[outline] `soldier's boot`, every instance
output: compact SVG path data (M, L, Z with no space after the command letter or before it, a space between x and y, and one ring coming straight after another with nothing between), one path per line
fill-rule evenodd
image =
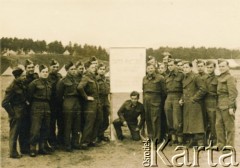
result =
M12 142L12 144L10 141L10 158L18 159L22 157L21 156L17 151L16 144L16 142Z
M36 149L36 145L30 145L30 154L29 152L30 157L36 157L37 153Z
M39 148L39 149L38 153L43 155L47 155L51 153L47 150L46 151L45 144L46 143L40 143Z
M54 152L55 148L50 146L49 146L47 142L45 142L44 145L44 147L47 151L51 153Z

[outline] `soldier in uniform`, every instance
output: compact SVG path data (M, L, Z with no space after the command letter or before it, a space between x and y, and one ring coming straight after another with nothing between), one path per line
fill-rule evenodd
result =
M236 104L236 100L238 93L236 86L236 79L230 74L229 69L229 63L225 60L220 60L218 65L219 65L220 76L218 78L217 92L218 98L217 102L216 123L217 145L221 151L224 146L228 145L234 147L235 129L235 121L234 123L235 118Z
M56 88L57 83L62 77L62 76L59 72L58 74L59 68L59 64L56 60L52 59L50 62L50 68L49 66L50 71L49 74L48 79L52 86L52 92L50 104L51 112L50 128L49 143L53 149L59 148L58 147L58 146L63 144L63 120L61 108L57 103L57 99ZM57 136L56 133L56 123L57 125Z
M21 125L20 133L19 136L20 152L23 154L29 154L30 148L30 141L29 143L30 137L31 117L30 113L31 109L29 102L31 101L28 97L27 100L27 109L25 113L24 111L23 117L23 121L24 121ZM24 81L24 84L28 90L28 88L29 84L34 80L39 78L39 77L37 73L34 73L34 64L31 60L27 59L25 62L25 65L26 77Z
M38 153L41 154L45 155L46 154L50 154L50 153L46 148L46 146L49 134L50 122L50 117L51 113L50 106L50 101L51 95L52 90L51 85L47 78L48 78L49 73L48 71L48 67L44 65L40 65L39 68L39 79L37 79L30 83L28 90L28 94L29 98L31 101L31 119L30 140L30 155L31 157L35 157L37 153L36 148L37 143L39 143L39 149Z
M15 78L14 80L6 90L6 93L4 99L3 97L2 106L7 112L9 117L9 124L10 128L9 135L9 140L10 158L19 158L22 156L18 153L17 148L17 141L19 136L21 125L24 121L23 120L23 114L26 113L26 96L27 98L26 92L26 88L23 83L25 76L24 72L21 68L17 67L13 69L12 74L13 74Z
M205 135L204 139L204 143L206 144L208 139L208 131L207 133L208 126L208 122L207 111L205 103L205 97L200 101L201 103L202 111L203 115L204 125L205 134L203 135ZM197 59L196 65L197 63L197 68L199 77L204 81L204 84L206 84L206 79L208 76L206 72L205 73L206 68L206 65L204 61L200 59L198 61ZM205 87L207 87L206 85Z
M149 138L155 142L160 142L161 140L161 117L163 112L162 103L163 97L165 97L165 92L164 77L161 75L155 73L155 66L148 64L147 67L147 74L143 79L143 99L145 112L145 116L147 127L148 134Z
M182 86L182 82L184 78L184 74L178 71L176 66L177 62L172 59L173 60L169 60L168 65L169 73L165 78L166 85L167 97L165 103L165 110L167 121L168 128L168 132L171 137L171 144L178 144L176 143L182 144L183 142L182 133L183 123L182 108L179 103L180 98L181 100L182 95L182 91L183 87Z
M206 94L204 99L204 103L206 110L207 116L207 140L208 142L212 141L215 146L216 144L216 131L215 127L216 119L217 99L217 76L216 76L214 71L215 71L216 66L215 62L211 61L207 61L206 63L207 71L207 76L205 79L206 86L207 90L207 94Z
M81 145L83 148L88 147L92 147L97 146L96 141L97 136L99 131L99 129L102 123L102 113L99 100L99 90L98 85L96 79L96 65L91 63L90 61L89 61L85 63L86 72L79 84L77 88L84 100L84 121L85 121L82 138L81 141Z
M144 124L145 120L145 116L144 107L142 103L138 102L139 98L139 93L135 91L133 91L132 93L131 91L130 97L131 99L124 102L124 103L120 108L118 111L118 114L119 118L114 120L113 123L114 127L116 131L117 136L119 140L123 140L124 139L124 135L123 137L121 126L125 126L127 125L131 133L132 137L133 140L137 141L141 139L140 136L139 130L141 130ZM139 115L141 118L139 124L138 123L138 119Z
M79 82L80 84L80 82L82 79L84 72L84 65L81 61L77 61L75 65L77 70L76 79L78 84ZM83 112L84 100L81 96L79 96L80 106L81 106L81 110L80 115L81 115L80 119L81 117L80 128L81 132L83 132L84 124L84 116Z
M64 138L65 150L68 152L72 152L73 149L81 149L79 141L80 135L81 110L81 106L80 104L78 90L77 92L78 81L76 77L76 68L74 64L70 61L65 66L67 73L66 77L59 81L57 85L57 96L59 104L62 104L63 117L64 123Z
M108 97L110 93L110 79L105 77L106 67L104 64L99 64L98 69L98 74L96 77L97 82L99 86L99 98L102 110L101 108L101 110L103 113L103 121L98 134L98 140L100 141L104 141L108 142L111 140L106 136L104 136L104 133L107 129L109 125L110 106L110 103Z
M183 80L183 98L179 101L180 105L184 103L183 110L183 133L189 135L190 137L190 141L187 147L191 147L196 144L200 146L204 145L204 140L203 142L204 134L204 127L202 110L201 105L201 101L206 92L206 90L205 85L203 81L199 76L199 75L193 73L192 70L192 63L187 61L183 63L183 68L185 76Z

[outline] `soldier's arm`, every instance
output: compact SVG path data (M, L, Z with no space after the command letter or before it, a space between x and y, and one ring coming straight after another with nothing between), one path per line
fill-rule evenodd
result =
M13 83L6 89L5 94L5 95L2 102L2 106L7 112L10 116L13 116L14 115L14 111L12 107L10 102L13 97L14 97L13 84Z
M140 121L138 125L138 128L141 129L142 129L143 126L145 122L145 111L143 106L142 104L141 111L140 118L141 116Z
M27 92L28 101L31 103L31 101L32 101L35 90L36 88L35 81L36 80L32 81L29 85Z
M203 80L198 76L196 78L195 76L195 81L194 81L198 88L198 90L192 98L193 101L196 102L202 99L205 95L207 91L206 86Z
M61 104L62 104L64 93L64 85L63 80L59 80L57 83L56 88L56 92L57 102Z
M121 121L122 122L126 121L124 117L125 108L126 106L126 102L124 102L124 103L120 108L117 113L118 113L118 115Z
M88 100L88 96L85 91L84 89L88 83L88 77L84 76L80 82L77 87L77 89L82 97L86 100Z
M165 100L167 96L166 85L165 80L163 76L161 76L161 83L160 81L162 92L162 96L163 100Z
M235 106L236 100L238 93L236 86L236 81L234 77L230 77L227 81L228 92L229 96L229 108L236 108L236 104Z

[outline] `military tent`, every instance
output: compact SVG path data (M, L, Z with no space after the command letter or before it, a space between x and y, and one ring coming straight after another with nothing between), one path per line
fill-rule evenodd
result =
M2 76L12 76L12 71L14 70L10 67L8 67L2 74Z
M64 55L70 55L70 53L67 49L63 54Z

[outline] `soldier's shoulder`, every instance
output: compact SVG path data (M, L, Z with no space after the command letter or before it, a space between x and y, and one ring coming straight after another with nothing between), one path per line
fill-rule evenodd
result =
M160 80L164 80L165 77L164 76L160 74L156 74L156 79Z
M39 78L39 74L38 73L34 73L33 76L34 79L38 79Z
M59 78L63 78L63 76L59 73L57 73L57 77Z

